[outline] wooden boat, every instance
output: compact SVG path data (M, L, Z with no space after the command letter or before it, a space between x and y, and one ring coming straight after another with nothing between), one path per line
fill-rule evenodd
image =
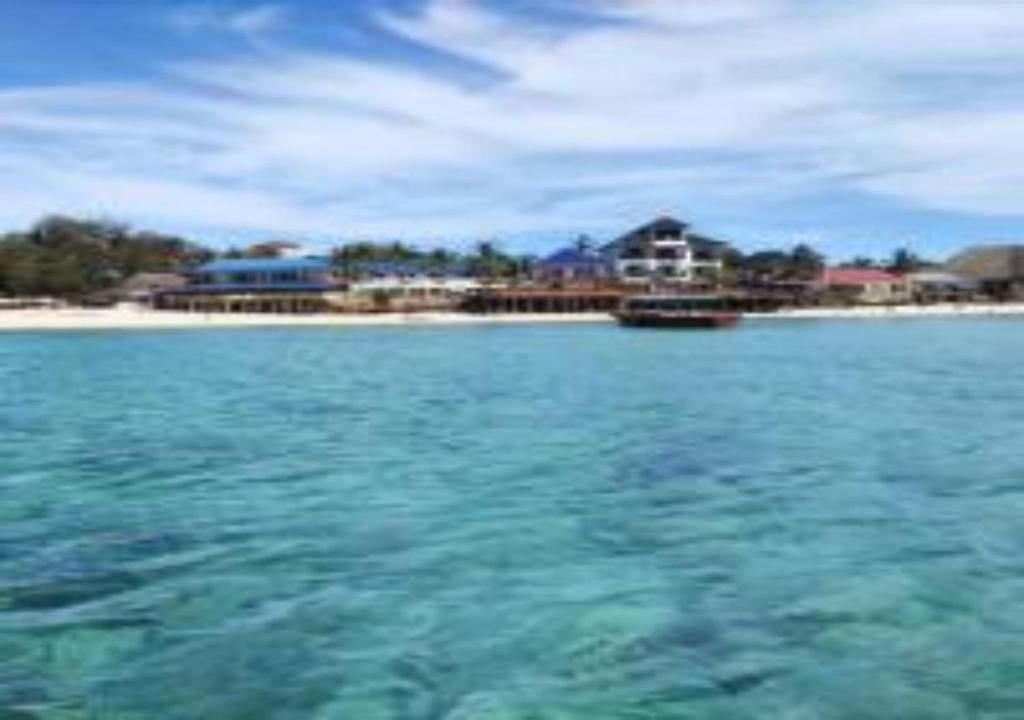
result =
M654 296L648 295L627 297L623 302L621 307L614 315L621 325L632 327L697 329L713 329L735 326L741 318L740 313L726 309L724 298L712 295L678 296Z

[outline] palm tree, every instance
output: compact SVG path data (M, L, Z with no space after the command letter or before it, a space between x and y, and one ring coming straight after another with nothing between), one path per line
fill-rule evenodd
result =
M892 260L889 265L889 269L896 273L903 274L914 272L928 266L929 263L907 248L898 248L893 254Z
M792 275L796 278L801 279L811 279L816 277L825 266L824 257L809 246L805 244L799 244L793 248L790 254L790 262Z
M473 262L476 272L486 279L493 279L500 274L500 255L494 243L490 241L481 241L476 246L475 256Z

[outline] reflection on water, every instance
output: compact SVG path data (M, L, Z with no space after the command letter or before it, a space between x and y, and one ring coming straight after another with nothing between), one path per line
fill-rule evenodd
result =
M1017 718L1024 703L1024 457L1019 450L1024 421L1024 324L1011 319L912 322L752 323L732 333L625 333L614 327L282 330L12 335L0 339L0 716L3 720L337 718L482 720L597 718Z

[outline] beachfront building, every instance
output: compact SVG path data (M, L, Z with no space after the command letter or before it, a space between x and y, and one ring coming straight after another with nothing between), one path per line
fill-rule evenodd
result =
M558 250L537 263L533 273L535 279L541 282L564 283L594 282L609 279L612 275L611 267L602 253L585 242L577 242L576 244Z
M723 268L722 258L728 244L693 233L687 224L670 217L661 217L628 233L604 246L600 252L616 278L626 283L653 285L670 284L691 287L714 287L720 282Z
M956 275L976 282L981 292L991 297L1001 300L1024 300L1024 245L1008 245L983 245L969 248L955 256L946 263L945 270Z
M327 257L277 258L230 258L218 259L187 271L187 284L179 288L163 291L156 296L155 304L158 308L202 312L310 313L333 310L345 288Z
M480 289L481 283L463 267L442 267L421 261L363 261L346 263L347 292L340 300L343 310L354 312L402 312L449 311L458 308L469 294Z
M182 288L187 284L187 279L183 274L172 272L141 272L131 275L119 284L111 288L94 293L84 299L83 304L97 306L106 306L124 303L147 306L154 305L158 296L165 292Z
M910 273L903 276L909 285L909 289L914 302L925 304L948 302L960 302L974 299L980 293L980 286L978 282L960 275L939 270L929 270Z
M905 303L911 300L911 285L902 277L880 269L870 268L845 268L839 267L822 270L817 282L822 298L827 302L846 304L880 305Z

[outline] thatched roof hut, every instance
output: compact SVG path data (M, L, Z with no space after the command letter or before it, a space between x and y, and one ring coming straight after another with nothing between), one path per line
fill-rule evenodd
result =
M186 279L184 275L172 272L139 272L128 277L118 285L92 294L83 301L85 305L110 305L118 302L151 303L156 295L163 292L180 288L186 284Z
M945 269L953 274L983 282L1000 281L1024 281L1024 245L983 245L969 248L955 256L946 263Z
M970 248L958 254L946 263L945 269L951 273L977 281L986 293L998 299L1016 299L1024 297L1024 245L987 245Z

